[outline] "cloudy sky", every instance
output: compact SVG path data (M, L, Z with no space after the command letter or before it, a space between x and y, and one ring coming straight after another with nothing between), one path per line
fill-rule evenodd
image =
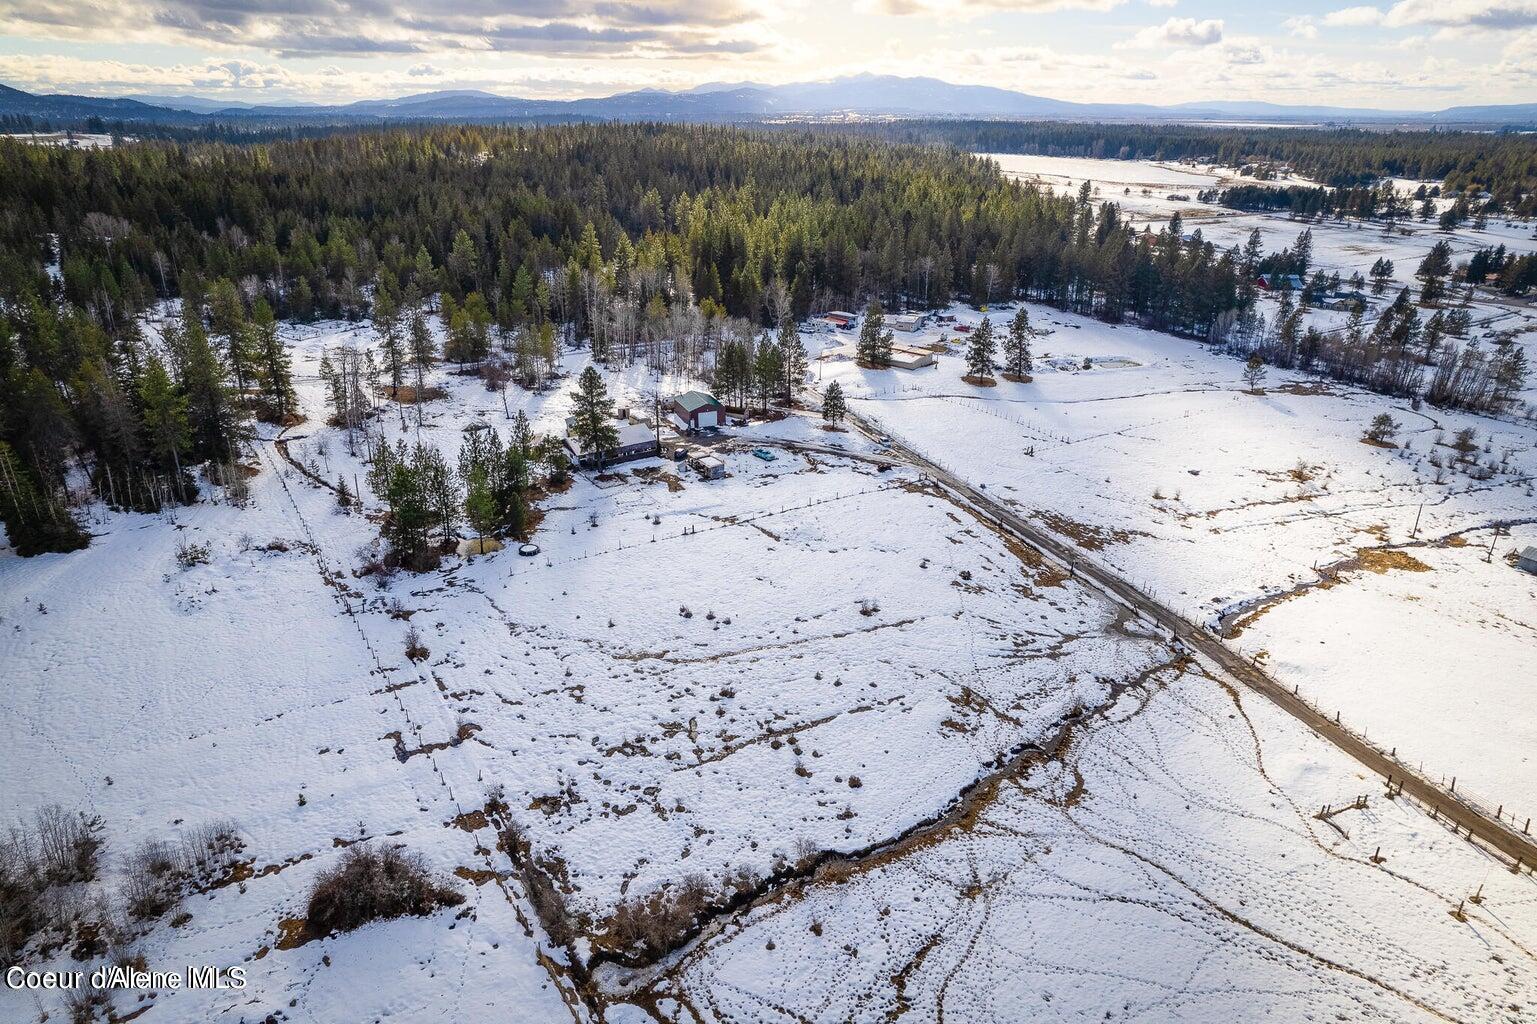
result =
M510 95L557 98L602 95L633 87L684 88L715 81L788 82L862 72L927 75L1075 100L1164 103L1225 98L1425 110L1460 103L1537 102L1537 0L1403 0L1370 5L1294 0L1285 3L1205 0L402 0L0 0L0 83L48 92L192 94L250 101L340 101L449 88L477 88Z

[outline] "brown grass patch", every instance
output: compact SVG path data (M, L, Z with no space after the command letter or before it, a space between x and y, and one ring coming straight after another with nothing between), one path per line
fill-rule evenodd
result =
M997 381L990 377L979 377L968 374L961 377L962 381L971 385L980 387L989 388L996 387Z
M1003 372L1001 375L1004 380L1014 383L1032 383L1033 377L1029 374L1020 375L1009 372Z
M484 810L478 809L473 811L464 813L453 819L451 824L467 832L473 832L487 827L489 823Z
M1391 542L1388 534L1388 530L1385 524L1376 524L1361 529L1361 531L1377 539L1381 544L1386 545Z
M1332 387L1322 382L1291 382L1272 389L1276 393L1300 396L1327 396L1335 393ZM1260 391L1250 393L1264 393Z
M1391 570L1415 572L1425 572L1432 571L1430 566L1399 549L1363 549L1358 552L1357 559L1360 568L1379 574L1384 574Z
M310 932L306 920L302 918L284 918L279 923L279 936L275 944L276 948L280 950L289 950L297 948L318 937Z
M1145 532L1120 528L1101 527L1077 521L1056 512L1037 511L1032 514L1055 532L1071 539L1080 547L1095 552L1110 544L1126 543L1136 536L1149 536Z
M410 385L403 385L397 389L387 385L380 389L381 394L391 400L404 404L415 404L422 402L445 399L448 393L443 389L435 386L426 386L419 390Z
M1359 441L1363 444L1374 447L1384 449L1391 449L1396 450L1399 446L1392 442L1384 440L1379 440L1366 437L1362 437Z

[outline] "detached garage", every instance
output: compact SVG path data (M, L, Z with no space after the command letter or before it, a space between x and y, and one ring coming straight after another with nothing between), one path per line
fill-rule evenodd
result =
M703 430L711 430L719 428L724 422L723 406L710 394L698 391L691 391L673 399L671 403L670 416L680 431L691 433Z

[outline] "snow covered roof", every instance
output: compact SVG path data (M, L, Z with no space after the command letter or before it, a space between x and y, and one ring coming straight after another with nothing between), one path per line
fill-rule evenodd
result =
M619 447L628 447L656 441L656 436L654 430L645 424L633 423L625 423L618 426Z
M625 448L657 440L653 427L643 423L615 422L618 438L617 448ZM575 417L568 417L566 421L567 437L571 439L575 426Z

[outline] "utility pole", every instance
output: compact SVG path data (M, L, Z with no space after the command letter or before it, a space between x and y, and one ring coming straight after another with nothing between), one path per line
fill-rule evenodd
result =
M1417 537L1417 532L1424 506L1424 502L1422 500L1417 511L1414 526L1411 532L1411 538Z

